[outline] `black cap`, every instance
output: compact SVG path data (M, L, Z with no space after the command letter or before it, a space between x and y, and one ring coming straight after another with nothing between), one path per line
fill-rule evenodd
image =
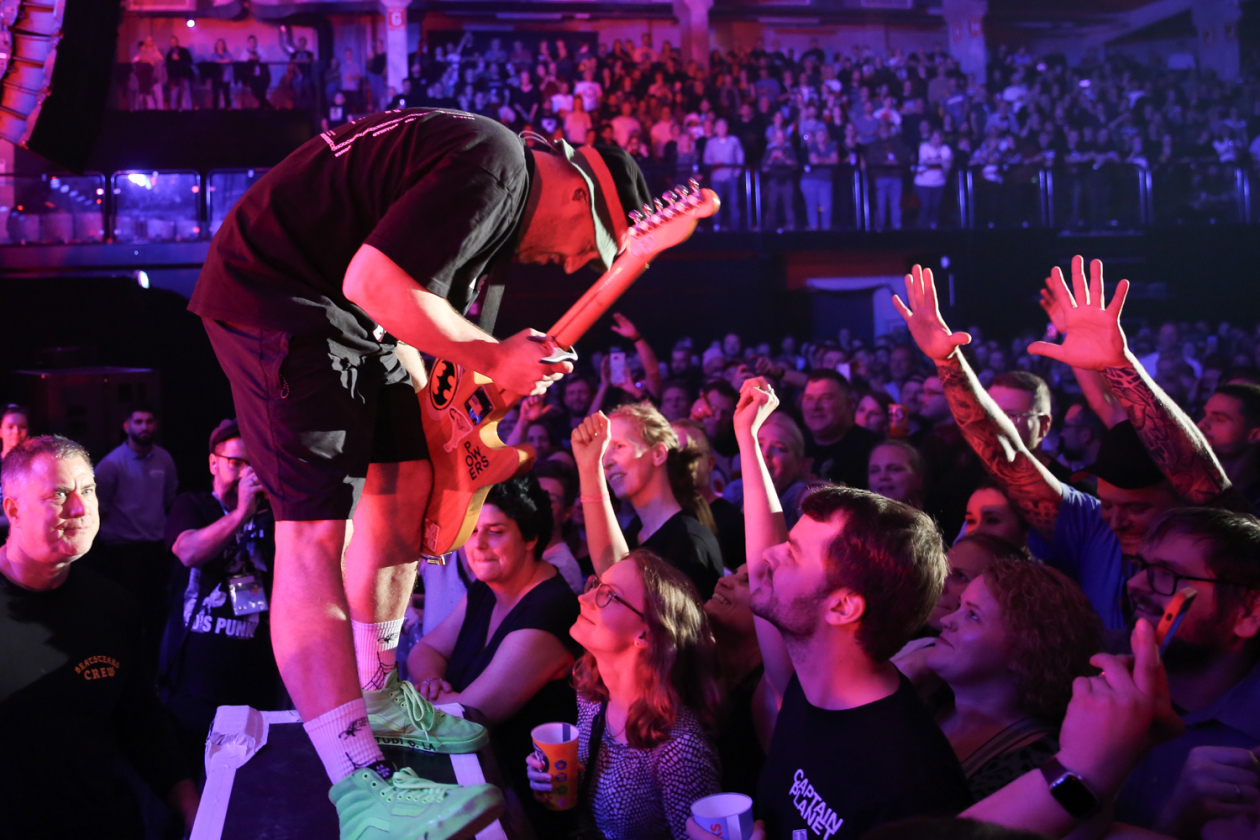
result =
M627 214L653 201L645 178L636 161L619 147L599 144L574 148L561 139L553 147L586 181L592 200L591 210L596 234L596 243L604 269L610 268L616 256L626 244L630 222Z
M240 433L239 426L236 419L225 419L220 423L210 435L209 444L209 449L210 453L214 453L218 445L225 441L235 438L240 438Z
M1134 490L1152 487L1165 481L1166 477L1153 460L1130 421L1126 420L1110 428L1102 438L1096 461L1074 475L1091 474L1121 489Z

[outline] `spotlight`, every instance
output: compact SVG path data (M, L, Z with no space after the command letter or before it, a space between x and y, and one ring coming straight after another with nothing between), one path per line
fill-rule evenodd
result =
M195 19L186 19L186 26L189 28L194 28L196 24Z
M139 286L143 289L150 289L150 282L149 277L144 270L138 270L134 273Z

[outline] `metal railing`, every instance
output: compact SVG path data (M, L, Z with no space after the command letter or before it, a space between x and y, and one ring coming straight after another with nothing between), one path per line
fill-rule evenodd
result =
M1004 171L999 182L975 166L952 171L938 194L930 197L914 185L912 166L900 172L900 194L891 183L884 182L885 228L895 227L890 203L897 202L902 228L924 227L924 201L939 201L938 229L1029 227L1057 229L1131 229L1169 225L1258 223L1258 210L1251 200L1252 174L1244 165L1185 162L1152 168L1117 163L1101 172L1077 173L1065 167ZM214 169L204 175L192 170L124 170L111 174L18 176L0 173L0 245L197 241L212 237L240 197L269 169ZM730 175L715 182L709 166L641 163L654 196L692 177L717 190L725 205L722 214L702 226L725 231L778 231L789 230L874 231L879 229L880 181L862 167L845 164L810 167L810 172L763 172L751 166L722 167Z

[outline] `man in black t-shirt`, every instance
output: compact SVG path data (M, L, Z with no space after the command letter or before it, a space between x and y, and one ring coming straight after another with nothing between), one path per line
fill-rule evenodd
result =
M8 453L3 462L3 506L12 528L0 552L0 761L5 769L0 794L0 834L16 838L99 838L103 840L140 840L146 836L138 804L120 768L126 762L192 826L198 804L197 792L180 761L170 722L154 691L151 667L142 642L138 605L123 588L88 569L70 567L90 549L99 526L94 474L87 452L80 445L59 436L32 437Z
M274 523L235 420L224 420L210 435L209 469L213 478L212 493L180 493L167 518L166 543L180 562L180 573L172 582L170 612L163 641L159 683L164 689L166 704L178 724L182 744L192 761L201 753L218 705L248 705L263 710L276 708L283 692L270 643L269 605L274 557Z
M834 486L817 488L801 502L802 517L787 535L777 495L757 442L756 431L779 402L763 378L745 382L734 423L742 457L751 601L767 679L783 698L754 806L770 840L857 838L876 825L909 816L958 813L971 804L967 786L952 747L921 704L912 686L889 661L926 619L939 596L948 568L941 539L929 517L907 506L866 491Z
M862 489L868 488L868 464L871 451L880 441L879 435L855 423L855 402L850 384L840 373L829 370L818 370L810 373L803 393L801 407L804 423L809 433L804 454L813 460L815 474L823 479Z
M242 438L277 519L272 641L283 679L334 785L334 801L381 801L369 788L391 774L368 727L363 690L395 689L394 652L420 555L422 520L433 480L412 375L424 376L418 350L490 376L504 391L539 394L572 367L543 361L553 350L528 329L500 342L463 318L489 270L514 257L523 262L561 264L570 274L593 260L606 268L628 241L627 211L651 200L644 178L632 160L618 150L556 146L551 153L527 149L523 141L492 120L451 110L411 109L373 115L310 140L260 179L232 209L214 240L191 301L231 382ZM353 834L375 819L369 810L352 817L342 807L342 831ZM460 797L447 791L440 801L458 811ZM353 538L346 547L347 522L354 516ZM397 833L419 825L393 821ZM433 727L427 715L415 726Z

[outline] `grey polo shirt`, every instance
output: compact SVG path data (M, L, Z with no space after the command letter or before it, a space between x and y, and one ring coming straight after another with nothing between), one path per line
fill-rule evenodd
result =
M137 455L125 442L111 452L97 464L95 472L100 510L101 524L98 541L108 544L164 541L166 513L174 502L177 486L176 466L169 453L156 444L146 456Z

